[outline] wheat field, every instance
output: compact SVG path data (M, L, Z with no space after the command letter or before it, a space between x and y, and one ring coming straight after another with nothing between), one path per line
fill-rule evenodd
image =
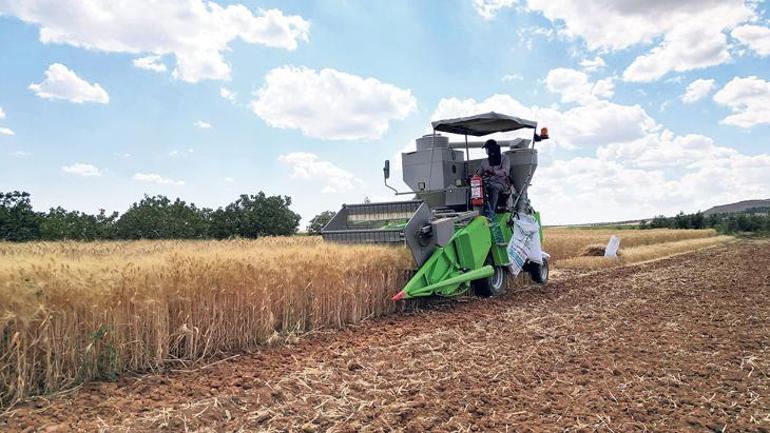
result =
M112 378L127 371L155 371L226 354L252 350L299 333L336 327L411 307L409 303L392 303L389 298L408 281L413 264L407 249L400 247L329 244L315 236L224 241L150 241L26 243L22 244L0 243L0 408L29 395L52 393L95 378ZM605 242L613 232L598 230L546 229L544 247L554 258L555 267L574 256L589 243ZM715 237L714 231L623 230L621 248L639 247Z
M92 378L111 377L123 371L148 371L220 354L253 349L285 332L301 332L358 322L367 317L391 312L402 306L388 300L407 281L410 258L405 248L366 246L342 246L322 243L319 238L268 238L252 241L145 241L131 242L3 244L0 248L0 397L5 403L26 395L52 392Z
M543 247L549 253L556 263L562 259L579 256L583 248L592 244L606 244L611 235L618 235L621 239L620 249L623 249L640 246L695 239L709 238L718 235L714 229L694 230L682 230L660 229L638 230L626 229L622 230L600 229L552 228L545 228Z

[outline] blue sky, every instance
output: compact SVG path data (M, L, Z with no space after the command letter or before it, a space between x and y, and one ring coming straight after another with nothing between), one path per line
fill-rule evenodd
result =
M765 3L749 1L654 1L582 2L528 0L380 1L249 1L233 2L169 1L97 2L0 0L0 191L20 189L31 192L36 209L58 206L92 212L100 208L122 211L146 193L179 197L208 208L224 205L243 193L289 194L304 222L321 210L337 210L342 203L393 199L382 183L382 162L413 146L413 139L426 132L430 120L493 110L535 119L550 129L553 138L543 144L530 196L549 224L638 218L700 209L735 200L770 197L770 27Z

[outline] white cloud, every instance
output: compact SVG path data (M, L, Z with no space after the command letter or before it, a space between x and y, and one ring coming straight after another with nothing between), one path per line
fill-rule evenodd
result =
M232 102L235 102L237 94L234 92L225 87L220 87L220 96L223 98L228 100Z
M473 5L476 10L484 19L489 20L493 19L499 10L503 8L513 6L517 4L517 0L473 0Z
M689 134L681 136L675 136L670 130L664 130L660 132L651 133L639 139L627 142L603 145L598 148L596 154L601 159L619 162L639 168L650 169L669 167L677 167L692 168L705 161L729 157L739 154L733 148L717 146L710 137L697 134Z
M166 66L162 61L162 56L158 55L150 55L143 57L134 59L132 62L135 67L156 72L164 72L167 70Z
M382 137L388 129L390 120L402 120L416 110L416 101L410 90L381 82L374 78L365 78L328 68L317 71L303 67L283 66L270 71L265 78L266 82L250 105L251 109L271 127L299 129L306 136L324 139L376 139Z
M698 25L686 24L667 33L662 43L647 54L637 57L632 64L627 67L623 74L624 81L634 82L648 82L657 80L672 71L681 72L713 66L725 63L731 59L727 43L727 38L720 27L713 27L707 23L698 23Z
M62 171L69 174L73 174L85 177L97 177L102 175L102 171L93 165L85 163L76 163L71 165L62 167Z
M770 82L766 81L755 76L735 77L716 93L713 98L717 103L730 107L734 114L728 116L721 120L721 123L733 125L745 128L749 128L757 124L770 123Z
M530 196L549 222L560 223L598 221L614 221L654 216L660 214L672 215L679 211L692 212L721 203L766 196L770 177L770 154L745 155L733 148L716 144L711 138L696 134L678 136L667 130L650 132L637 140L599 145L594 156L558 160L541 166L536 173Z
M212 124L209 123L201 120L197 120L199 121L194 122L194 126L200 129L208 129L212 128Z
M689 84L686 89L685 93L681 96L681 100L685 103L693 103L705 97L712 91L715 86L715 80L711 79L697 79Z
M754 16L754 11L741 0L682 0L675 2L660 0L641 2L634 0L621 0L609 2L601 0L587 0L580 2L568 0L528 0L528 7L532 10L542 12L544 16L553 22L563 24L562 33L569 37L582 37L590 50L620 50L642 43L650 43L678 28L708 24L721 30L747 20Z
M243 4L221 5L213 1L195 0L180 0L168 1L138 0L127 2L116 2L108 0L79 1L75 0L5 0L0 3L0 14L14 16L23 21L40 27L40 40L44 43L67 44L91 50L107 52L157 55L174 55L176 63L172 76L190 83L205 79L229 79L230 67L222 55L230 48L230 43L239 38L247 43L292 50L296 49L299 42L309 40L310 23L300 16L288 15L277 9L261 10L256 14Z
M623 74L625 81L653 81L672 71L686 71L725 63L731 59L728 42L724 32L755 18L754 2L741 0L680 0L675 2L659 0L641 2L637 0L587 0L578 2L571 0L527 0L527 8L532 11L540 12L556 26L560 35L570 38L581 38L591 52L606 52L622 50L641 44L657 44L652 50L636 58ZM500 8L516 6L515 0L479 0L474 2L477 11L486 19L492 19ZM757 41L764 38L765 33L754 28L736 32L735 37L754 47L767 47L766 43ZM602 65L595 61L585 61L584 68L589 71Z
M743 44L747 45L761 57L770 56L770 28L754 25L742 25L732 30L731 36L739 41Z
M545 81L547 89L552 92L561 94L561 102L576 102L580 104L584 104L611 97L614 93L614 85L611 78L600 80L595 83L590 81L585 73L577 70L565 68L557 68L549 71Z
M168 156L174 158L182 157L186 157L194 153L194 151L191 147L186 150L182 150L182 151L177 150L173 150L168 153Z
M5 127L0 127L0 136L11 136L15 135L15 132L9 128ZM4 119L6 116L6 114L2 107L0 107L0 119Z
M303 152L293 152L279 156L278 161L288 166L291 170L290 177L296 179L317 180L323 183L322 193L338 193L353 190L363 185L363 182L350 172L339 167L329 161L323 160L313 153Z
M22 151L18 150L20 151L15 151L10 154L12 156L18 158L26 158L31 156L32 155L30 152Z
M580 62L580 66L586 71L591 72L604 68L606 65L605 61L601 57L597 56L593 60L589 59L585 59Z
M535 26L525 26L517 28L516 33L516 38L519 42L519 45L525 48L526 50L531 51L533 47L536 38L543 38L548 41L550 41L556 36L556 32L550 28Z
M477 101L471 98L463 100L456 98L444 98L440 100L436 109L432 116L432 120L465 116L492 111L509 114L538 121L540 126L548 126L551 139L540 144L541 149L557 146L567 148L594 146L605 143L622 142L637 139L659 128L655 121L639 105L627 106L601 100L562 111L554 108L542 107L527 107L508 95L496 94L482 101ZM503 136L531 136L531 129L526 132L503 134Z
M154 174L136 173L133 177L134 180L142 182L155 183L161 185L168 185L181 186L185 184L185 182L180 180L176 180L165 178L158 174Z
M514 74L507 74L502 77L502 81L505 82L510 82L514 81L523 80L523 76L517 73L512 73Z
M92 102L106 104L109 102L109 96L105 90L97 83L91 84L81 78L73 71L66 66L58 63L55 63L50 65L45 73L45 78L42 82L35 84L30 84L29 88L38 96L45 99L60 99L80 104L86 102Z
M231 183L235 181L235 179L231 177L225 177L224 180L226 182Z
M619 161L598 157L580 157L568 160L560 160L539 168L534 177L530 197L537 208L542 212L545 224L556 223L612 221L649 217L660 214L672 215L681 210L688 212L705 209L717 204L765 196L770 179L770 155L764 154L752 156L734 153L717 159L704 159L689 167L679 167L669 170L656 167L638 167L628 161ZM664 161L669 155L665 153L660 156Z

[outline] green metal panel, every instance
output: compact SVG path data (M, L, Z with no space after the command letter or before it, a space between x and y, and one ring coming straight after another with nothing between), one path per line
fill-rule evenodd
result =
M496 224L501 233L503 242L497 243L499 242L494 241L491 250L494 263L497 266L503 266L508 264L509 260L507 250L507 245L512 236L512 231L510 225L508 224L511 214L507 211L506 213L496 214L495 219Z
M478 269L483 265L492 243L490 233L489 224L486 218L480 216L473 219L464 229L457 233L453 242L457 250L459 263L462 268L469 269Z
M412 298L438 294L446 296L456 295L468 289L470 281L487 277L493 274L494 270L491 266L485 266L484 263L492 245L488 222L485 217L477 217L463 227L458 228L450 241L443 247L438 247L431 256L420 268L400 293L396 295L394 299Z
M539 234L541 243L541 245L544 240L542 223L541 222L541 217L539 212L535 212L534 214L534 218L535 218L538 224L539 228Z

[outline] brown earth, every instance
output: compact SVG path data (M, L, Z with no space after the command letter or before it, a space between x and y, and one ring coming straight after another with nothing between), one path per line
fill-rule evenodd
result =
M0 431L218 432L259 431L585 431L629 432L638 431L770 432L770 242L742 242L644 264L582 274L562 273L548 285L494 299L437 302L422 311L373 321L341 331L310 335L297 342L222 361L196 370L120 379L117 383L90 383L71 395L31 400L0 416Z

